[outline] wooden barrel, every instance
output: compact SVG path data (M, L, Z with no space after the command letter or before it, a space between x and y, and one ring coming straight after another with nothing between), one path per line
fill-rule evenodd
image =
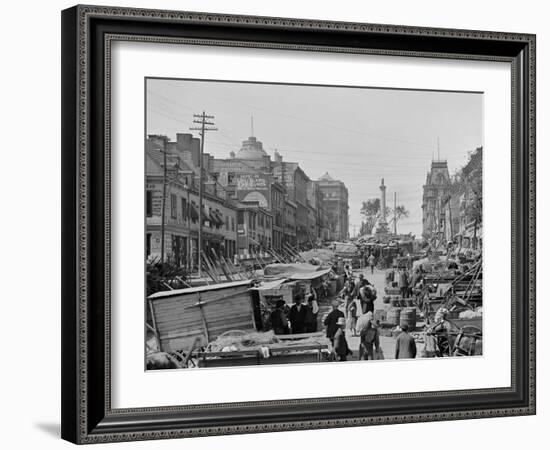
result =
M401 308L392 308L388 310L387 318L387 322L393 325L399 325L400 323Z
M416 308L406 308L402 310L400 315L399 322L400 327L407 326L409 330L414 330L416 327Z

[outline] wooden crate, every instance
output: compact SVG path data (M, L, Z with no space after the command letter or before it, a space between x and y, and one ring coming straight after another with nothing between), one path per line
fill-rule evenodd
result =
M242 281L170 291L155 293L148 298L153 324L161 351L182 351L187 352L194 343L199 347L205 345L227 331L234 330L252 331L256 330L252 296L250 289L250 280Z

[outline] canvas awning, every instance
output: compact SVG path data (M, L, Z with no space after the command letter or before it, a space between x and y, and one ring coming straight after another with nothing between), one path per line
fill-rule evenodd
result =
M301 273L297 273L289 277L290 280L311 280L319 278L328 274L333 269L328 269L320 270L320 271Z
M287 280L288 279L284 278L270 281L264 281L258 286L252 287L254 288L251 289L260 291L267 290L277 289L281 287Z
M309 280L321 277L329 273L332 269L323 269L319 266L303 263L296 263L292 264L269 264L264 269L264 275L280 278L284 278L292 280Z
M348 254L351 256L357 253L357 247L355 244L349 243L334 242L333 245L333 251L338 254Z
M215 210L211 210L210 212L210 216L211 216L213 222L219 226L220 226L224 225L224 221L222 216L221 213Z
M330 261L334 259L335 255L333 251L328 249L314 249L306 251L300 252L299 254L301 258L308 261L312 259L317 259L322 262L326 262Z

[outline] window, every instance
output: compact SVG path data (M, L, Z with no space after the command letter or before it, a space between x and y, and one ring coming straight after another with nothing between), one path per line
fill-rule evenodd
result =
M235 221L234 217L231 217L231 230L234 231L235 231Z
M188 214L187 200L184 198L181 199L182 213L182 220L184 221L188 220L189 215Z
M230 228L230 221L229 216L226 216L225 219L225 226L226 230L229 230Z
M146 236L146 255L148 258L151 254L151 233L147 233Z
M239 225L243 225L244 223L244 211L238 211L237 214L238 223ZM234 231L234 226L233 229Z
M190 209L190 214L192 222L195 223L198 221L198 211L196 203L194 200L191 200L189 207Z
M153 213L153 193L151 190L147 190L146 193L146 209L147 217L152 217Z
M171 200L171 218L173 219L177 219L177 197L175 194L171 194L170 196Z

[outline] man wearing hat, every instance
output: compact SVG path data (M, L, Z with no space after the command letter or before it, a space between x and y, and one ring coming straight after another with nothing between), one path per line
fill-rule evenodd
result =
M356 298L359 296L360 292L359 292L362 287L371 285L371 284L365 277L363 273L360 273L359 276L358 281L355 283L354 290L352 293L352 298Z
M337 328L336 332L334 336L333 345L333 350L337 361L347 361L347 356L352 354L347 342L344 330L346 321L344 317L339 317L336 323Z
M324 324L326 328L326 335L331 341L331 343L334 343L334 337L338 329L338 319L342 318L345 324L345 316L343 312L338 309L340 303L340 299L335 299L331 301L332 309L325 319Z
M447 308L441 307L436 311L434 319L434 324L429 327L428 331L430 335L436 335L439 357L443 354L450 354L451 338L452 326L448 319L449 311Z
M278 335L288 334L288 320L284 311L285 301L281 299L276 301L275 309L271 313L271 322L274 333Z
M409 328L406 324L401 327L401 332L398 336L396 341L395 352L395 359L412 359L416 357L417 350L414 338L409 334Z
M298 334L306 332L306 318L308 314L309 307L302 303L303 299L303 295L300 293L295 296L294 300L294 304L291 308L289 314L289 318L293 334Z

